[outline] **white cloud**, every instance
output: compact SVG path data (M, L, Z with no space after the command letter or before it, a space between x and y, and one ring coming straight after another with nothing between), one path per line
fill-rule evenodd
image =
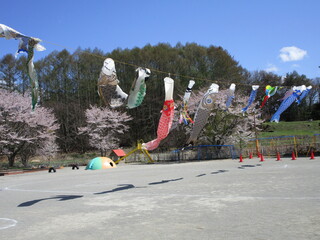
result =
M280 54L279 56L283 62L294 61L302 60L307 54L307 51L301 49L294 46L290 46L292 47L284 47L281 49L280 50Z
M264 70L267 72L278 72L279 70L276 66L272 64L268 64L268 67Z

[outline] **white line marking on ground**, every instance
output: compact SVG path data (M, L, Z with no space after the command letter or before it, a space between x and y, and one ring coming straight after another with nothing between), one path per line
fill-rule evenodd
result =
M13 219L5 218L0 218L0 230L6 229L11 227L15 227L17 223L17 221Z

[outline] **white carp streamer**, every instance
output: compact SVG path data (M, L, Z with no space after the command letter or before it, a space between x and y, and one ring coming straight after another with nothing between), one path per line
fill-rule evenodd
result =
M157 132L157 138L151 141L142 144L143 148L149 151L156 149L159 145L161 141L161 140L165 139L168 135L172 126L173 119L174 115L174 102L173 98L174 80L168 77L167 76L164 80L165 88L165 101L163 107L161 116L159 122Z
M195 83L195 81L194 80L190 80L187 88L184 95L182 104L181 105L180 116L179 121L180 125L182 122L186 125L190 124L189 123L189 122L194 123L190 116L189 117L188 110L188 103L192 90L192 88Z
M47 49L41 45L40 44L41 40L37 38L27 36L3 24L0 24L0 37L6 38L7 40L12 39L17 39L19 40L19 44L17 52L17 54L21 52L22 51L28 53L28 46L30 39L33 39L35 42L35 44L33 44L33 48L38 51L43 51Z
M109 105L111 108L122 106L126 100L128 96L125 92L124 93L118 84L120 82L117 78L116 70L114 61L110 58L105 59L105 60L102 68L100 74L98 81L98 90L99 96L103 99L104 103Z
M194 144L196 141L201 131L206 124L208 119L210 115L210 113L213 108L215 103L215 99L214 97L219 90L219 85L215 84L212 84L208 90L204 95L197 109L197 111L194 118L194 122L192 131L190 136L187 142L187 144Z
M136 69L136 74L137 72L136 78L133 83L129 93L128 101L127 105L128 109L133 108L140 106L146 94L146 83L145 83L148 79L150 77L151 73L150 69L146 68L145 69L140 67Z
M17 39L19 40L19 44L18 49L16 55L20 53L21 52L25 52L28 54L27 63L27 67L30 79L31 88L32 102L32 110L34 110L37 103L38 103L39 93L38 86L39 88L38 80L36 72L34 68L33 60L34 56L34 50L40 51L44 51L45 49L42 45L38 44L42 41L40 39L32 37L29 37L5 25L1 24L0 25L0 37L2 37L8 39Z
M145 69L140 67L136 69L136 77L130 90L129 96L124 92L118 84L120 82L117 78L116 70L114 60L110 58L106 58L104 62L98 81L98 93L106 105L108 105L113 108L119 107L125 105L129 108L133 108L139 106L142 102L146 93L146 86L145 81L150 77L151 71L147 68Z
M227 93L227 98L225 111L226 109L227 111L230 106L232 102L235 97L234 95L235 91L235 89L236 85L233 83L232 83L229 88L228 92Z

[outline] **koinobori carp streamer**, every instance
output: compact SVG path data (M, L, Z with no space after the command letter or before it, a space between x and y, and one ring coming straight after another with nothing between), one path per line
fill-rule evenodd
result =
M212 84L208 90L204 95L198 107L194 118L194 122L191 134L187 142L187 144L194 144L196 141L201 131L206 124L208 119L210 115L210 113L213 108L215 104L215 95L219 90L219 86L216 84Z
M167 137L171 129L174 115L174 102L173 98L174 80L168 77L167 76L164 80L165 88L165 101L162 109L162 113L159 122L157 132L157 138L151 141L142 144L143 148L149 151L156 149L159 145L161 141Z
M8 39L17 39L19 40L19 44L18 49L16 55L20 53L20 52L24 52L28 54L27 61L27 67L30 80L32 100L32 110L34 110L39 99L39 85L36 71L35 70L33 62L34 56L34 50L40 51L44 51L46 49L41 45L40 44L41 40L37 38L27 36L3 24L0 24L0 37L2 37Z

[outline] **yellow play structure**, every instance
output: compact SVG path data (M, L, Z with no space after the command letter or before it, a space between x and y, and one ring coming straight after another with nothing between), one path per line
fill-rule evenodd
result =
M114 162L117 164L124 159L128 157L132 154L136 152L137 151L141 151L139 152L143 154L149 159L148 163L153 162L154 162L149 153L146 149L142 148L142 146L143 140L139 140L137 143L137 147L124 156L120 158L116 161Z

